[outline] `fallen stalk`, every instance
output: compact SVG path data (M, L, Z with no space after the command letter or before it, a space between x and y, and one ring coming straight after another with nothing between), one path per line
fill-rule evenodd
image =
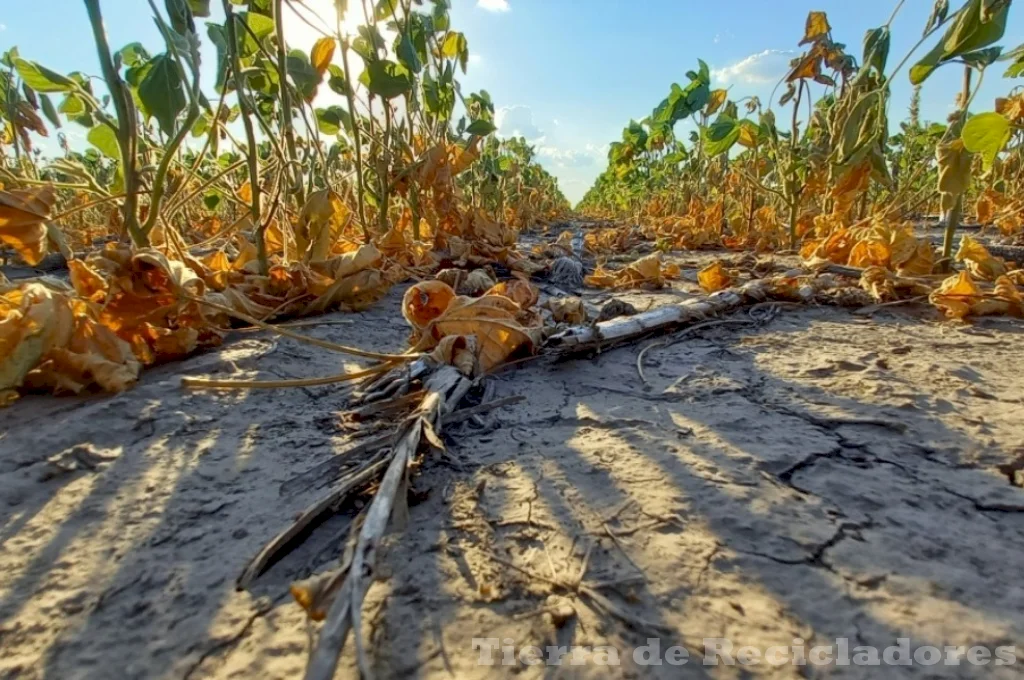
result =
M399 355L366 351L356 348L337 344L293 332L285 328L261 321L255 318L226 306L201 298L182 293L183 298L196 303L216 310L247 323L262 330L266 330L291 339L332 351L349 355L392 362L402 362L413 361L421 357L421 353L408 353Z

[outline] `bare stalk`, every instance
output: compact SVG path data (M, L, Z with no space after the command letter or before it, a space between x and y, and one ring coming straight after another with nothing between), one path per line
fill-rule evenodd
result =
M122 210L125 227L134 244L139 247L149 246L148 234L141 229L138 220L138 196L139 182L136 157L138 139L134 106L127 88L114 65L106 34L99 0L84 0L93 33L102 72L111 96L117 116L117 125L116 130L126 195Z

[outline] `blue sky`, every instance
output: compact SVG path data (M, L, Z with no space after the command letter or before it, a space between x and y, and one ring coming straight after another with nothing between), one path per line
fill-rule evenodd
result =
M885 23L897 0L719 0L453 0L453 26L467 35L473 57L463 83L464 92L487 88L499 108L500 134L523 134L537 146L542 164L559 177L563 189L573 202L581 197L604 167L607 144L618 138L630 118L643 118L702 57L711 66L715 87L730 87L732 99L758 94L764 103L797 50L808 10L827 10L835 39L848 45L849 51L859 57L864 30ZM22 55L60 71L99 72L82 0L37 0L33 2L6 1L0 20L0 50L17 43ZM112 46L139 41L160 52L160 41L145 0L102 0ZM932 4L931 0L907 0L894 25L890 65L895 65L919 38ZM959 67L943 67L924 85L921 115L939 121L948 116L961 77ZM990 108L994 97L1006 92L1015 83L1001 79L1002 67L994 66L975 104L976 111ZM895 81L891 118L904 114L911 92L905 68ZM1003 44L1008 50L1024 42L1024 8L1014 8ZM317 36L296 21L287 31L294 46L308 47ZM332 17L333 0L306 0L326 17ZM205 61L212 70L212 55ZM952 0L955 9L963 0Z

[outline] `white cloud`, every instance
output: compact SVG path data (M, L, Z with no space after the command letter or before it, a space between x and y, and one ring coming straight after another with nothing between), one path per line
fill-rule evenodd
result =
M507 0L478 0L477 6L488 11L495 12L507 12L511 9Z
M475 53L471 53L469 57L469 64L481 64L485 59L480 55Z
M741 83L755 85L762 85L776 82L786 71L790 57L795 53L790 50L777 50L767 49L761 52L751 55L735 63L725 67L712 70L713 81L718 81L726 84L733 83Z
M609 144L599 146L588 142L580 149L567 149L541 144L537 148L537 153L540 158L549 161L559 168L589 168L603 163L607 156Z
M584 167L592 165L595 161L594 155L589 151L581 151L570 149L561 149L557 147L540 145L537 150L538 156L544 159L550 159L556 165L562 167Z
M496 113L495 120L498 130L498 135L502 137L516 137L521 136L531 142L543 141L544 133L534 122L532 111L528 106L513 106L500 108Z
M8 27L4 24L0 23L0 32L5 31L7 28Z

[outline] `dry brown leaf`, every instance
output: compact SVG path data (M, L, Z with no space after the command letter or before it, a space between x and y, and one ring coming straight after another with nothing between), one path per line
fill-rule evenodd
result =
M982 244L965 234L962 237L958 251L955 256L956 261L964 262L972 275L982 280L993 281L1007 273L1007 268L1003 262L993 257Z
M708 293L716 292L731 287L735 281L735 274L726 269L724 265L721 261L715 261L698 272L698 281L702 289Z
M560 298L550 298L542 306L551 312L552 316L552 320L556 323L565 323L573 325L577 325L585 323L588 318L587 312L582 300L577 297L564 297Z
M510 299L518 304L521 309L527 309L533 307L539 299L540 290L527 281L519 279L513 279L508 281L498 283L484 294L487 295L500 295Z
M46 185L38 188L12 191L0 191L0 240L15 249L23 260L30 265L36 265L46 253L49 233L46 223L56 200L56 195L52 186Z
M659 288L665 285L666 279L678 278L681 272L678 266L674 264L662 265L662 257L660 252L655 252L631 263L621 270L615 271L610 271L599 265L593 274L585 278L585 285L602 288L647 286L645 287Z
M140 367L127 344L100 323L97 308L88 302L76 297L71 289L59 284L29 282L16 286L5 284L0 289L0 405L6 405L17 397L16 389L24 385L36 389L77 393L92 386L113 392L121 391L132 385L137 378Z
M961 319L968 315L971 311L972 306L981 300L982 290L976 285L968 272L963 271L958 274L947 278L930 296L930 302L943 311L947 317Z
M403 298L402 309L403 316L406 320L415 330L420 331L445 311L456 297L455 291L445 283L437 280L423 282L410 287L406 292Z
M493 295L476 298L457 297L453 299L447 310L428 325L423 331L423 337L429 341L438 342L443 338L451 335L466 336L475 336L478 373L488 373L504 363L515 354L522 352L532 352L541 340L540 329L524 327L516 318L520 309L514 302L502 296Z
M815 42L826 37L831 30L827 17L826 12L820 11L811 11L808 16L805 26L805 35L800 44L801 45Z

